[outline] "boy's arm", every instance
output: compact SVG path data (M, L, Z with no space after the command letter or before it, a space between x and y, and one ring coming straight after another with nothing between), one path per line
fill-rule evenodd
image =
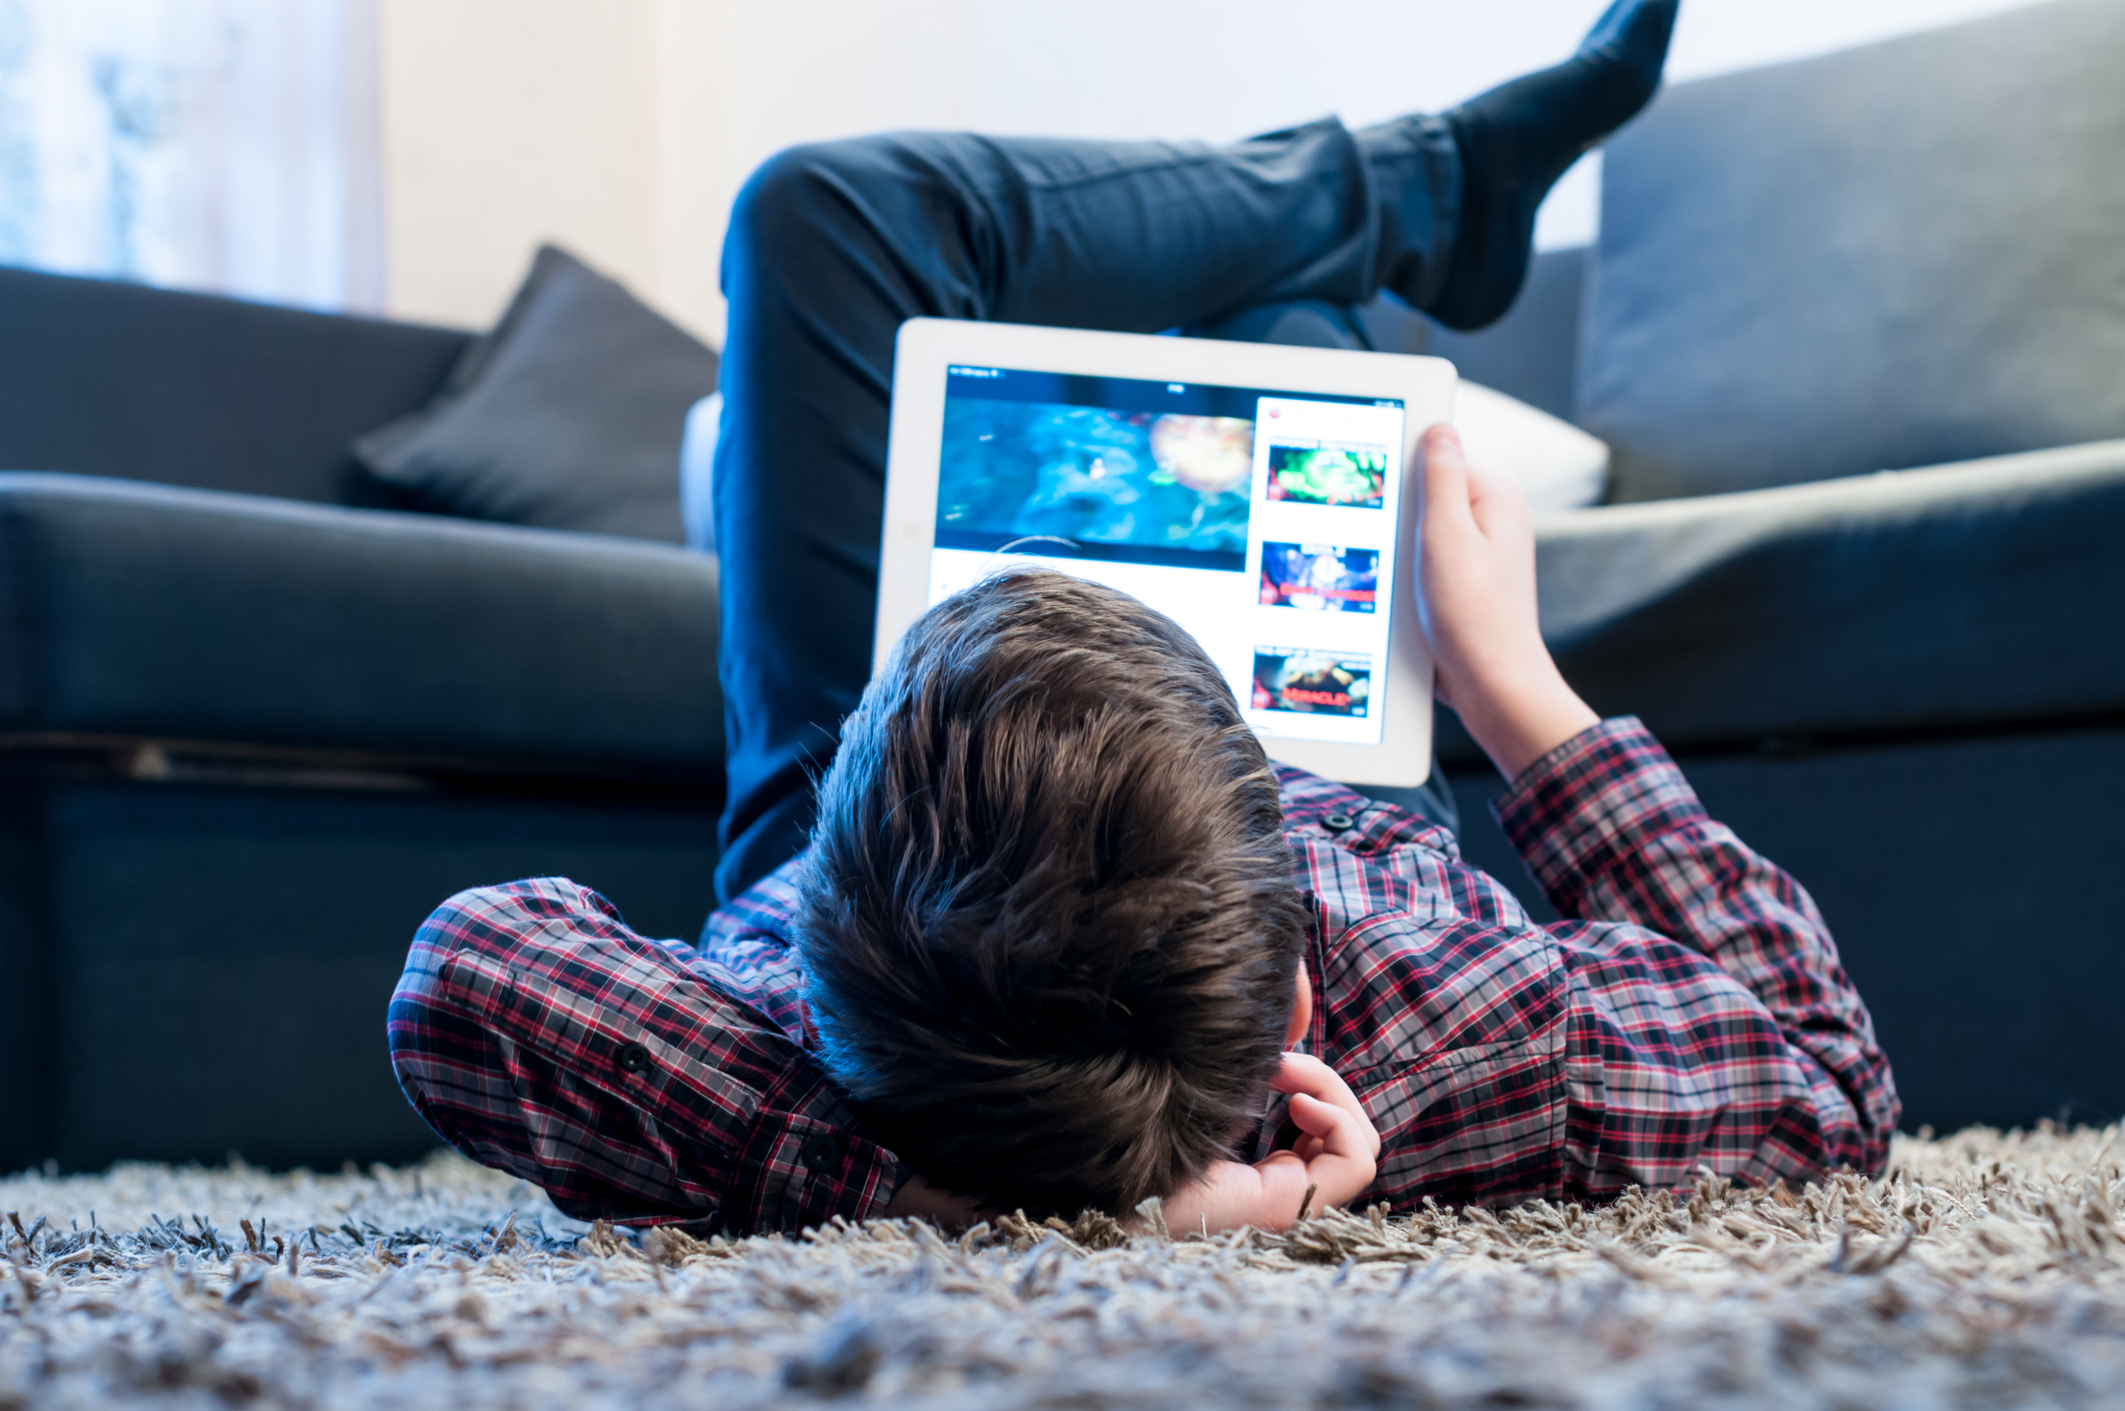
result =
M1451 707L1507 780L1515 779L1545 755L1600 721L1564 680L1540 635L1532 525L1525 499L1513 480L1469 466L1454 428L1443 424L1428 429L1421 441L1418 615L1434 661L1436 697Z
M714 983L689 948L632 933L602 896L565 879L539 879L465 892L442 905L418 931L388 1015L392 1058L402 1089L437 1134L470 1158L539 1185L569 1216L632 1223L706 1219L729 1231L796 1230L842 1215L854 1220L882 1213L900 1176L894 1156L860 1135L842 1099L800 1044L759 1010Z
M1708 816L1667 752L1634 720L1620 718L1577 735L1523 772L1495 805L1497 818L1560 913L1578 919L1550 926L1572 970L1584 1044L1604 1072L1630 1071L1630 1082L1605 1081L1592 1155L1600 1168L1651 1184L1660 1170L1684 1181L1700 1157L1727 1171L1731 1153L1751 1175L1808 1177L1846 1163L1870 1171L1882 1165L1901 1109L1864 1003L1844 970L1825 923L1800 883Z
M1668 975L1642 942L1679 941L1711 959L1767 1009L1813 1096L1813 1164L1879 1164L1899 1107L1866 1010L1844 972L1821 916L1796 881L1709 818L1667 753L1633 720L1601 722L1563 680L1539 635L1531 525L1516 486L1468 467L1452 429L1435 426L1425 436L1420 611L1437 666L1441 692L1511 784L1498 805L1499 819L1562 914L1586 920L1629 923L1652 933L1605 935L1576 926L1554 929L1609 969L1634 1018L1609 1024L1608 1042L1722 1063L1738 1081L1751 1064L1776 1063L1740 1034L1714 1054L1689 1041L1676 1047L1651 1010L1684 1012L1706 1001L1686 974ZM1595 979L1590 1002L1605 1014L1610 1008Z

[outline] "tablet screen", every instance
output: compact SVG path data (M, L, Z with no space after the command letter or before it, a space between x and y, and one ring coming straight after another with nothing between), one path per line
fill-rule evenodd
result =
M932 605L994 570L1002 553L1112 586L1166 613L1194 635L1225 674L1251 725L1261 733L1351 745L1381 741L1405 430L1402 401L955 365L948 368L937 507L927 600Z

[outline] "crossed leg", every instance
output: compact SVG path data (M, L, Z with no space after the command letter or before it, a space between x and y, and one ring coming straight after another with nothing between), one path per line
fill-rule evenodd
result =
M770 161L750 180L734 207L721 276L730 311L723 367L724 409L713 474L715 536L723 563L721 659L729 750L717 890L725 901L801 850L812 817L811 779L824 769L868 677L878 570L894 333L905 318L931 316L1150 332L1170 329L1244 336L1235 316L1263 305L1300 301L1354 307L1384 288L1463 327L1497 317L1520 284L1535 204L1573 157L1644 104L1657 83L1676 0L1616 0L1572 60L1493 91L1443 117L1413 116L1353 133L1332 119L1227 147L990 138L964 134L901 134L796 148Z
M894 333L907 317L934 316L1143 331L1203 325L1254 305L1300 299L1360 304L1396 273L1420 293L1441 267L1452 237L1459 159L1438 119L1416 119L1355 135L1332 121L1228 148L997 140L945 133L879 137L790 150L759 171L737 201L722 273L731 311L724 366L725 409L713 477L717 542L724 559L722 662L731 753L718 892L726 899L798 851L810 822L810 777L833 757L837 722L853 708L868 676L876 593Z

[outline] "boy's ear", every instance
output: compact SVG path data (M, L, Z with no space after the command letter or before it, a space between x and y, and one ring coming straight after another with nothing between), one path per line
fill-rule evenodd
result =
M1298 964L1295 977L1296 993L1294 1008L1284 1041L1284 1048L1289 1051L1305 1036L1310 1028L1313 1012L1310 977L1306 966L1302 959Z

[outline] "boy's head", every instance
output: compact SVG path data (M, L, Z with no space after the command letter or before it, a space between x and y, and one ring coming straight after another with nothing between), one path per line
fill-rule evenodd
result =
M1275 779L1221 674L1182 628L1129 596L1057 573L1023 572L994 577L940 604L915 623L846 725L838 758L822 783L797 936L825 1062L880 1139L938 1186L1007 1207L1120 1210L1191 1181L1258 1116L1291 1019L1306 913L1292 876Z

